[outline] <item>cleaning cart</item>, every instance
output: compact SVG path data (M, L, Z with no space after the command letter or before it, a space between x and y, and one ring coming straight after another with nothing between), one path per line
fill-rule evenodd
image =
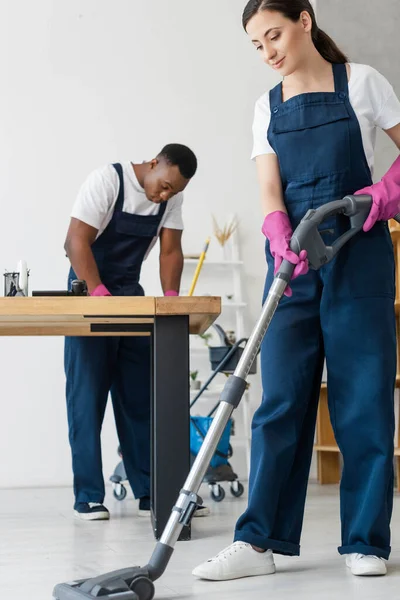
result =
M235 497L239 498L244 493L244 486L239 480L229 461L233 454L230 438L233 434L234 424L231 418L226 426L204 477L203 482L208 484L211 498L216 502L221 502L225 497L225 490L220 484L227 481L230 485L230 493ZM214 323L212 327L217 331L221 345L209 347L209 357L212 369L212 373L191 402L190 409L196 404L208 387L218 374L232 375L237 366L244 350L247 338L240 339L234 343L230 342L225 332L220 325ZM190 423L190 442L191 464L193 464L213 421L213 416L219 407L219 401L206 416L191 416ZM114 497L118 500L123 501L128 493L126 489L127 479L120 446L117 451L121 459L110 478L112 484ZM255 358L248 374L256 374L257 362Z
M234 425L233 419L229 419L206 472L203 481L209 485L211 498L217 502L221 502L225 497L225 491L220 483L229 481L231 494L235 497L241 497L244 491L243 485L239 480L229 461L233 454L230 437L233 433ZM236 368L241 358L248 339L243 337L234 343L230 342L225 332L219 324L211 325L218 333L220 340L220 346L209 346L209 357L212 369L212 373L191 402L190 407L192 408L218 374L232 375ZM190 445L192 464L195 460L213 421L213 416L219 407L219 401L206 416L191 416ZM255 357L248 373L254 375L257 371L257 361Z

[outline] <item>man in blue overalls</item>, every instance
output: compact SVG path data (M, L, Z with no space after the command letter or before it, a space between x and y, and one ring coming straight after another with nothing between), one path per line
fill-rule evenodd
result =
M69 285L74 278L85 279L91 296L140 296L145 294L139 282L142 263L159 237L160 241L160 276L164 295L178 296L183 265L181 239L183 226L181 211L183 197L182 193L197 169L197 159L188 147L177 144L169 144L150 162L110 164L93 172L82 186L73 209L65 246L71 265ZM65 344L66 397L74 479L75 515L84 520L109 519L109 513L103 504L105 492L102 468L100 434L109 392L111 393L116 425L128 479L135 497L139 499L139 514L150 515L150 340L143 337L67 337Z

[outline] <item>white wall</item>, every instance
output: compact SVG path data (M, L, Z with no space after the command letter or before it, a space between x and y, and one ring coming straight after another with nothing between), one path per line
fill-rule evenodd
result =
M30 289L52 289L65 287L68 264L62 249L70 210L80 184L91 170L110 161L151 159L164 143L176 141L190 145L199 157L199 171L187 190L184 214L186 226L184 241L186 251L198 251L211 228L211 211L221 220L234 211L240 218L241 241L246 273L246 289L250 306L248 322L253 323L258 315L264 275L263 240L260 232L261 218L254 166L250 161L252 111L257 96L277 82L276 76L262 65L240 25L244 0L142 0L70 0L62 2L47 0L2 1L2 31L0 37L2 88L0 96L0 189L1 207L0 268L13 269L21 256L27 259L31 270ZM0 442L0 487L71 484L71 474L64 394L63 339L53 338L4 338L0 339L1 373ZM104 470L107 478L117 460L113 418L108 411L104 432ZM155 251L143 272L148 294L158 293L157 258Z
M332 2L328 0L320 0L319 5L318 18L320 26L331 35L339 46L348 56L350 61L373 66L387 78L400 98L400 72L397 62L392 58L400 55L400 38L398 34L398 25L400 13L400 8L398 0L386 0L380 4L363 0L336 0ZM382 131L378 130L375 158L375 179L379 180L399 154L393 142ZM379 34L377 27L379 22Z

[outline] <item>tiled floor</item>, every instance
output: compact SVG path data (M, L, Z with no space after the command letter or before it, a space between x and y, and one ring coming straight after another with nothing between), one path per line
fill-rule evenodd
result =
M282 600L336 599L389 600L399 598L400 582L400 497L396 496L393 521L393 550L388 577L380 578L356 578L349 573L336 549L340 542L338 491L336 486L321 487L311 484L310 488L302 544L302 556L298 558L276 557L277 571L276 575L219 583L214 583L195 580L191 575L191 568L231 543L233 525L245 506L245 500L227 497L220 505L208 501L207 489L204 495L212 510L212 517L193 520L193 538L191 542L179 542L166 572L156 585L156 598L160 600L237 600L247 598L258 600L271 598ZM110 570L147 562L154 546L149 520L136 516L136 502L130 497L122 503L115 501L109 492L107 503L113 518L108 522L83 523L72 518L71 491L66 489L43 489L39 490L0 490L0 600L51 600L53 584L73 579L97 575Z

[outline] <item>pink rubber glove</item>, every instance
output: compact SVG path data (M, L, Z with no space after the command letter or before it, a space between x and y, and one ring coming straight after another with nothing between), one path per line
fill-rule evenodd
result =
M262 228L262 233L266 236L270 243L270 249L271 253L274 258L274 275L277 273L284 259L288 261L296 266L293 273L292 280L300 275L305 275L309 269L307 257L307 252L303 249L298 256L290 250L290 242L293 232L288 215L282 211L274 211L266 216ZM292 295L292 290L288 285L284 294L290 298Z
M112 295L108 290L103 284L99 284L93 291L90 295L91 296L99 296L97 297L104 296L110 296Z
M394 217L400 212L400 155L388 171L382 178L380 182L364 188L356 192L355 195L368 194L372 196L373 201L371 209L367 219L364 224L363 229L366 233L374 226L377 221L386 221Z
M164 294L164 296L179 296L179 292L178 292L174 290L167 290Z

